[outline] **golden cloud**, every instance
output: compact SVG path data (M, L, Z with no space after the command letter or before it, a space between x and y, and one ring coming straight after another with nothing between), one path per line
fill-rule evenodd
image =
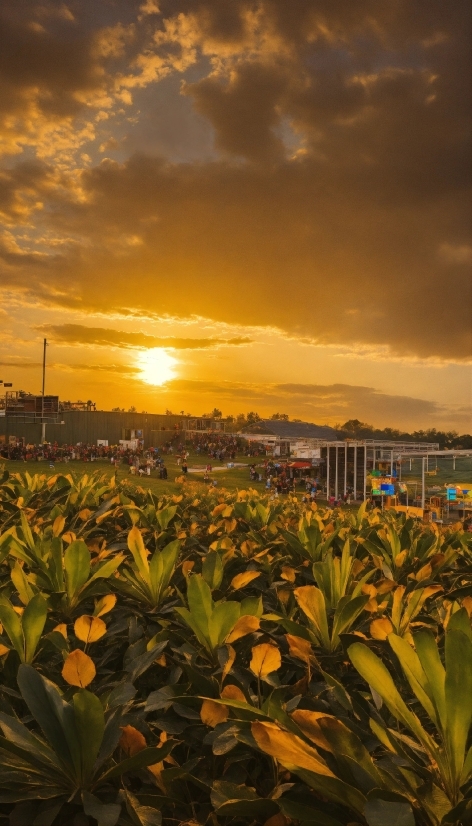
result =
M239 346L251 344L252 340L246 337L235 337L227 339L215 338L197 338L159 337L146 334L142 332L130 332L104 328L98 328L75 324L65 324L63 325L41 325L36 328L40 333L52 338L57 342L65 344L127 348L165 348L181 350L196 350L227 346Z

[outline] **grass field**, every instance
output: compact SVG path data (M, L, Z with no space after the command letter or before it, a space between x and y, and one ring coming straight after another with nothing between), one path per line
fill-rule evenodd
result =
M13 472L44 473L49 476L60 472L77 474L103 472L110 476L114 473L114 468L107 461L87 462L72 461L68 463L58 462L50 469L48 461L30 462L3 460L3 467ZM430 470L435 470L437 461L438 473L433 476L426 476L426 490L433 494L435 488L442 488L448 483L472 482L472 458L457 458L454 471L452 458L440 458L429 462ZM180 492L182 487L180 482L176 483L174 479L183 477L175 456L169 455L164 458L168 473L168 480L158 479L158 471L153 471L151 477L138 477L130 475L126 465L120 465L118 472L118 480L126 479L132 484L151 489L155 493L160 495ZM218 481L217 487L231 491L250 487L262 492L266 489L264 482L251 482L248 467L252 463L262 463L262 457L237 457L237 462L244 463L247 467L235 468L212 472L211 478ZM421 459L413 459L411 472L409 460L404 460L401 473L402 480L406 482L413 493L416 485L419 492L421 485ZM208 489L208 484L203 482L203 474L189 472L185 484ZM206 465L207 457L191 454L188 461L189 467ZM217 467L220 462L213 462ZM299 487L300 494L304 488Z
M426 475L425 478L427 490L436 487L443 487L448 484L472 482L472 457L466 457L456 458L455 463L455 471L453 467L453 461L452 456L445 458L429 458L429 471L435 471L437 466L437 473L434 475ZM421 459L412 459L410 472L410 460L404 459L402 464L401 475L402 480L409 485L417 484L421 486Z
M114 467L107 461L85 462L78 461L62 462L56 462L54 468L50 467L48 461L33 462L13 461L4 460L2 464L4 468L12 472L44 473L49 476L58 472L78 474L99 472L105 472L110 476L114 474ZM183 477L175 456L169 455L164 458L168 474L168 480L159 479L157 470L152 471L152 475L140 477L129 474L128 466L121 464L118 471L118 478L121 482L124 478L133 484L148 488L157 494L175 493L181 490L182 486L180 482L176 483L174 479ZM251 487L261 491L265 489L264 483L251 482L248 468L250 464L261 462L263 458L245 457L237 457L237 462L244 463L246 467L227 469L220 471L216 470L210 474L211 478L217 480L217 487L233 490ZM189 472L185 484L205 488L209 487L208 483L203 482L203 474ZM189 468L193 466L205 466L208 458L191 454L188 461ZM210 460L214 468L225 464L214 460Z

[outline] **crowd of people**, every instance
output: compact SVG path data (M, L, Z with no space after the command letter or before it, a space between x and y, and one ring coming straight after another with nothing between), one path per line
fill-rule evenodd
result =
M175 448L171 441L158 448L154 447L145 448L139 444L133 448L117 445L112 446L81 443L73 445L60 445L56 443L49 443L37 445L20 443L5 445L0 448L0 458L28 462L49 462L49 466L54 466L58 463L68 464L78 462L84 463L102 461L108 461L117 471L120 467L128 470L131 475L149 476L153 470L157 470L160 478L167 479L167 469L165 465L164 456L172 454Z

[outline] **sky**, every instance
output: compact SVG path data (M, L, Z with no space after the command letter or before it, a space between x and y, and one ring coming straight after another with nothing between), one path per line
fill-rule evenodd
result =
M183 411L199 416L218 406L225 415L255 410L265 417L279 411L307 421L334 425L355 417L379 427L455 429L464 433L472 429L472 254L470 178L471 61L469 0L203 0L3 0L0 9L0 379L29 392L40 392L43 338L48 340L46 391L67 400L92 399L100 409L135 407L148 412Z

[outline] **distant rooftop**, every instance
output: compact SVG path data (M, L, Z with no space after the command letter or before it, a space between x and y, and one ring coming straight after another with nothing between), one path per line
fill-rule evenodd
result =
M319 439L329 441L333 441L339 438L337 431L329 426L320 426L312 423L302 422L293 422L280 420L262 419L255 424L244 428L244 432L253 434L270 435L274 435L280 438L294 439L301 438Z

